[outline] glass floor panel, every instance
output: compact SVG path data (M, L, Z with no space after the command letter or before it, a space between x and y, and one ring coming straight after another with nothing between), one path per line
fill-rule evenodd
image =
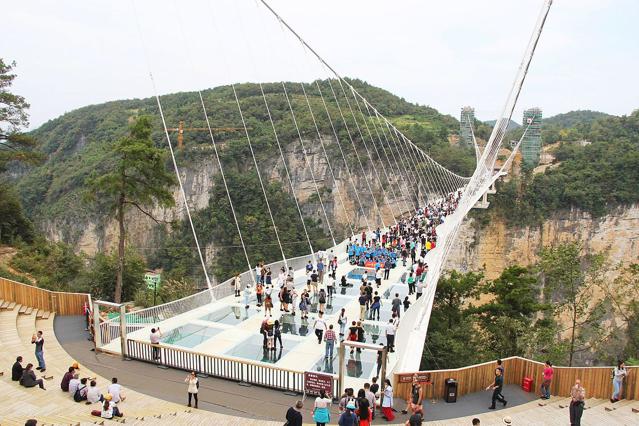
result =
M263 335L259 334L256 334L236 345L226 352L225 355L257 361L269 363L276 363L284 355L292 350L300 342L283 335L282 336L283 349L277 343L277 350L275 351L269 350L263 347Z
M301 319L298 311L297 315L285 314L281 315L280 320L282 333L294 335L305 336L313 333L311 329L313 319Z
M192 348L211 338L222 331L223 329L189 323L166 332L160 340L163 343L190 348Z
M339 295L346 295L355 297L360 295L359 287L360 285L359 284L355 286L345 286L347 287L338 286L336 290L336 294Z
M402 301L408 294L408 284L395 284L392 286L383 293L383 298L391 300L395 298L395 294L398 293Z
M345 365L345 373L348 377L367 378L376 370L377 364L377 352L370 350L362 350L361 354L355 351L353 354L347 352L344 359ZM327 359L322 356L315 364L312 368L314 371L337 374L339 369L339 360L337 354L337 348L335 348L333 359Z
M363 275L366 274L367 276L367 280L370 281L374 282L375 280L375 272L373 269L363 268L356 268L347 273L346 278L352 280L361 280Z
M331 314L340 312L341 308L353 300L352 298L348 297L337 296L333 296L329 298L327 296L327 302L325 308L325 314ZM313 313L317 313L319 305L317 296L312 296L309 311Z
M247 309L242 306L229 306L219 309L198 319L205 321L217 322L222 324L233 325L239 324L258 312L257 308L253 305Z

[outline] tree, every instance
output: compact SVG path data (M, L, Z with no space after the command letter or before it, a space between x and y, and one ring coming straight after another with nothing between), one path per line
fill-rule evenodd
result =
M12 187L4 183L0 182L0 243L12 244L20 240L27 242L31 242L34 237L34 232L33 225L30 220L26 217L18 196Z
M613 334L625 347L624 354L617 353L615 358L635 357L639 357L639 264L632 264L618 267L619 275L613 280L601 280L598 287L603 291L606 301L609 302L613 316L613 322L620 318L626 331L625 342L620 333Z
M129 136L119 139L113 146L111 157L113 163L112 170L101 176L92 175L87 181L89 192L88 197L102 204L117 220L119 229L118 250L118 264L116 274L116 282L114 292L114 301L119 304L122 299L122 291L125 262L125 241L126 237L125 214L127 208L133 207L158 223L158 221L153 215L142 207L155 204L165 207L175 205L170 189L175 183L175 177L166 170L164 152L154 146L151 137L152 126L149 117L141 116L131 124Z
M128 249L125 254L123 267L121 266L119 254L115 254L107 255L102 253L98 253L90 264L89 268L85 278L89 284L93 296L97 298L111 299L117 285L117 281L115 278L120 270L124 273L120 276L121 282L121 297L126 300L133 300L136 293L144 284L145 261L138 254Z
M434 300L432 313L431 317L437 321L441 321L446 326L450 328L455 324L461 321L464 315L463 306L470 299L477 299L480 293L480 283L483 277L482 273L469 272L465 274L453 270L448 272L439 280Z
M22 96L11 93L9 90L17 76L11 72L16 65L14 61L7 64L0 57L0 172L5 171L8 163L12 161L20 161L33 164L42 161L42 154L33 151L35 144L35 140L20 132L23 128L27 127L29 123L27 110L30 106Z
M563 331L568 335L568 363L571 367L576 353L592 349L604 336L600 333L602 313L601 304L596 303L595 290L601 278L600 274L603 263L603 256L599 255L581 256L581 245L574 243L565 243L560 245L544 249L540 253L541 260L540 264L544 286L545 297L553 303L556 317L563 323L568 324Z
M539 289L537 279L528 268L517 265L506 268L497 279L488 282L483 286L482 293L494 295L493 300L475 309L479 316L479 322L487 333L491 347L499 356L523 356L529 345L528 337L531 331L538 335L544 334L543 328L552 325L545 322L534 321L535 314L549 307L539 303Z
M421 364L421 368L425 369L442 368L454 368L471 363L480 362L487 357L484 350L486 346L483 342L483 336L477 331L473 314L473 306L467 302L478 297L480 284L484 274L470 272L465 274L455 271L449 271L439 279L436 292Z

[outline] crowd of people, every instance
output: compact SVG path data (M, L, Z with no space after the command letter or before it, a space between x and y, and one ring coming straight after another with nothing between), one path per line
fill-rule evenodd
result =
M95 377L80 377L80 367L76 361L67 370L60 381L60 389L67 394L69 398L76 402L83 402L87 405L100 403L100 409L92 410L90 414L106 419L111 419L115 417L122 417L123 413L119 409L118 404L126 399L117 378L114 377L106 389L106 393L102 393L98 387ZM42 331L39 331L32 336L31 343L35 345L35 357L39 365L34 368L34 364L29 362L24 365L24 356L17 356L11 370L11 379L26 388L32 388L38 386L41 390L46 390L44 383L54 378L45 374L38 378L35 372L46 373L46 367L44 353L45 338Z

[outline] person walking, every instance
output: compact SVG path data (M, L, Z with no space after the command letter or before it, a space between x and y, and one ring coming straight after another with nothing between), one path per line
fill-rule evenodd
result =
M393 389L391 383L389 379L385 379L384 384L384 388L382 396L381 407L382 412L384 418L388 421L393 421L395 417L393 411Z
M256 290L257 306L258 308L262 306L262 302L264 290L264 288L263 284L259 283L256 286Z
M409 288L409 293L407 294L411 295L415 293L415 278L412 271L411 270L407 279L407 283Z
M250 284L247 284L246 288L245 288L243 293L244 297L243 296L244 301L245 309L248 309L249 307L249 300L251 293L251 288Z
M385 332L387 341L387 347L389 352L394 352L394 342L396 330L396 327L393 318L389 319L389 323L387 324Z
M233 284L235 293L235 297L240 297L241 289L241 280L239 272L234 278L233 280Z
M569 410L570 422L570 426L581 426L581 418L583 413L584 407L585 394L586 390L581 384L580 379L576 379L575 384L571 389L571 401Z
M502 403L505 408L507 402L501 393L503 386L503 381L502 370L499 368L495 368L495 378L493 383L486 388L486 390L493 390L491 402L491 406L487 407L492 410L496 408L495 406L496 400Z
M368 302L368 298L365 292L366 291L361 291L358 299L360 310L360 321L362 321L365 319L366 311L366 306Z
M189 385L187 390L188 394L188 402L187 406L191 408L192 397L194 400L194 408L198 409L198 401L199 381L194 370L183 380Z
M280 349L280 350L283 349L282 336L281 324L280 324L279 320L275 320L274 325L273 334L274 332L274 350L278 349L277 348L277 344L279 341Z
M326 293L324 289L323 288L319 290L318 299L318 303L319 305L318 310L321 314L325 312L326 298Z
M344 413L343 411L338 420L338 426L357 426L357 422L358 420L355 411L357 407L354 401L351 401L346 404L345 409Z
M614 368L612 381L613 385L613 392L612 396L610 400L613 403L618 402L621 398L622 388L624 379L627 377L627 372L624 361L620 360L616 368Z
M550 399L550 387L552 380L554 372L552 365L550 361L546 361L545 366L543 372L543 381L541 387L541 399Z
M301 411L303 407L303 403L301 400L297 400L294 407L290 407L287 411L286 416L286 426L303 426L303 416Z
M326 322L323 318L323 313L319 312L318 316L319 317L315 319L313 326L316 337L317 336L318 340L318 344L322 344L322 338L323 332L327 330Z
M378 322L380 318L381 298L376 290L373 297L373 301L371 305L371 308L370 319L374 321L376 316Z
M152 345L153 353L153 360L160 360L161 358L159 345L162 334L159 327L157 329L152 327L150 337L150 342L153 346Z
M340 328L339 334L340 340L344 340L344 335L346 327L348 321L345 308L342 308L337 321Z
M331 402L330 398L327 397L326 392L322 389L319 396L315 400L312 414L313 416L313 420L316 422L316 426L324 426L330 422L330 411L329 409Z
M399 293L395 293L395 297L392 301L392 312L397 315L398 319L400 316L401 308L402 304L402 300L399 297Z
M38 367L36 367L36 370L40 370L42 372L46 372L46 367L44 357L43 347L44 343L43 332L39 331L32 336L31 343L35 345L35 355L38 362Z
M324 338L326 345L325 354L325 358L331 360L333 357L334 349L336 340L336 336L333 330L333 326L334 325L330 324L328 330L324 334Z

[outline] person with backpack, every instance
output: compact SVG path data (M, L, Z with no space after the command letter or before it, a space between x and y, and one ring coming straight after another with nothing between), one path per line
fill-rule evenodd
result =
M356 410L356 406L353 401L349 401L346 406L346 410L340 415L338 422L338 426L357 426L358 418L354 411Z
M198 409L198 401L199 381L194 370L183 380L189 385L187 390L188 394L188 402L187 406L191 408L192 397L194 400L194 408Z
M88 388L87 383L88 379L86 378L81 378L80 383L74 393L73 396L74 401L77 402L85 401L87 400Z
M330 411L329 409L331 402L330 398L327 397L325 390L320 390L320 395L316 398L312 414L313 415L313 419L316 423L316 426L324 426L330 422Z

